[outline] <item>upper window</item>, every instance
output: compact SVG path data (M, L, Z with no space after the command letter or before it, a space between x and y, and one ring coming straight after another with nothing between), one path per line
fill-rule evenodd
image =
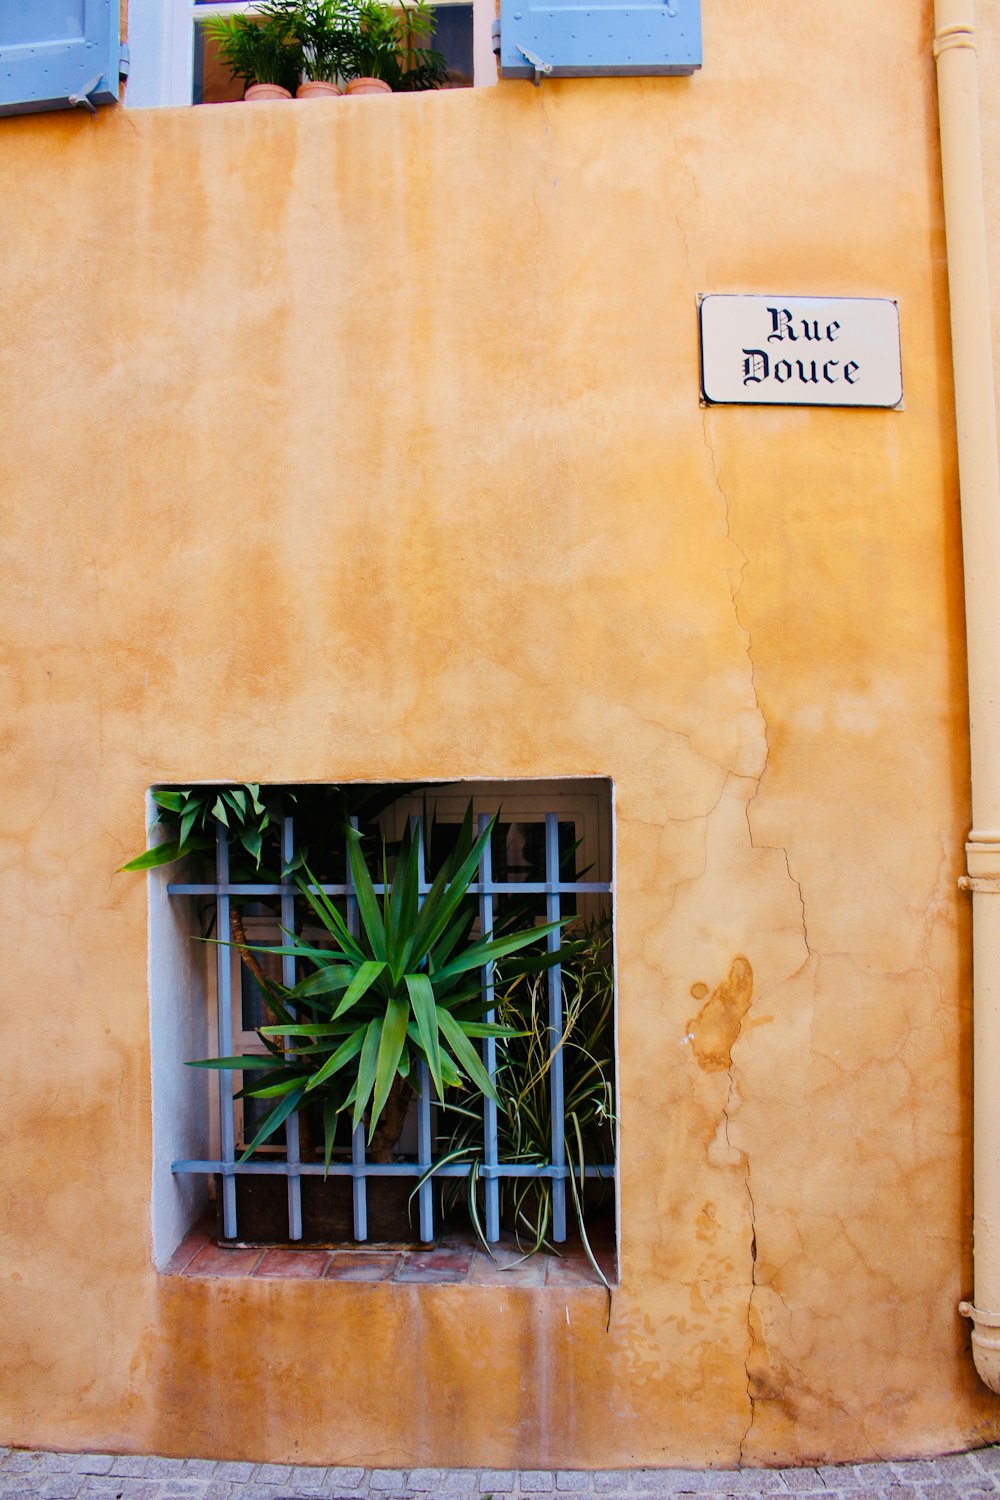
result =
M205 22L210 16L242 14L253 10L249 0L129 0L129 37L131 68L125 102L130 107L219 103L242 99L243 86L220 64L214 44L206 34ZM436 27L432 45L445 55L451 86L492 84L497 80L496 62L491 49L491 24L495 13L494 0L435 0Z

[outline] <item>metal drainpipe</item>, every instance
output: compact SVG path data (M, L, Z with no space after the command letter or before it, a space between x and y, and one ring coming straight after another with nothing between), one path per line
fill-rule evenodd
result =
M979 1375L992 1390L1000 1394L1000 1052L1000 483L982 167L974 0L935 0L935 38L953 355L966 604L973 826L966 845L968 873L959 883L973 895L974 1104L974 1304L960 1303L960 1311L973 1320L972 1351Z

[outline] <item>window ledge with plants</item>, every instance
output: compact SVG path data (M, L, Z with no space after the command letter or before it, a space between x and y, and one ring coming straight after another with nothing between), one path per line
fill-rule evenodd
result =
M470 82L451 75L444 55L429 45L435 26L434 7L426 0L409 0L401 6L386 0L263 0L246 13L208 16L202 26L205 44L214 49L217 63L245 85L245 100L251 101L428 90Z
M209 1181L216 1197L214 1243L201 1225L163 1268L182 1274L417 1282L513 1280L530 1285L569 1285L580 1275L609 1287L614 1263L614 995L610 914L610 797L605 782L507 783L432 786L187 787L153 790L167 836L124 868L156 870L185 859L184 878L166 883L166 899L195 915L187 946L204 956L210 1056L173 1056L165 1072L195 1070L215 1100L207 1151L170 1160L173 1179ZM157 1062L154 1043L154 1098L178 1089Z

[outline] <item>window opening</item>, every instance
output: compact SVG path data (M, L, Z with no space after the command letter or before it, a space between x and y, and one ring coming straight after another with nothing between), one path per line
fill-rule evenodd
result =
M379 899L392 880L404 829L416 830L420 851L419 899L422 903L456 840L467 807L480 834L497 817L467 893L472 934L487 941L513 924L519 929L571 919L567 932L548 931L543 944L549 959L567 939L585 934L610 982L610 803L608 783L594 782L479 783L426 787L276 788L265 794L279 806L281 878L244 878L222 827L216 837L211 878L168 881L168 899L197 901L213 937L217 1056L267 1056L261 1030L269 1016L267 994L232 942L244 940L262 974L292 990L309 970L309 963L291 951L290 933L307 946L331 941L294 880L307 864L319 891L337 907L352 934L359 931L358 891L351 874L343 825L332 814L331 795L353 810L349 822L362 833L366 866ZM324 1121L314 1108L290 1114L282 1129L242 1159L272 1102L241 1095L250 1072L213 1071L216 1117L209 1137L210 1155L173 1159L174 1178L210 1173L217 1185L220 1240L325 1243L402 1238L431 1242L442 1227L442 1211L468 1198L480 1237L493 1244L510 1224L518 1193L544 1181L550 1189L544 1239L562 1244L575 1221L574 1205L602 1187L614 1198L613 1010L609 999L601 1074L608 1084L599 1160L579 1151L573 1119L576 1055L589 1037L566 1033L583 993L576 956L522 977L546 1055L534 1064L545 1093L548 1121L544 1149L517 1154L492 1097L448 1090L440 1101L424 1061L419 1062L409 1114L387 1160L371 1149L364 1123L352 1132L349 1112L340 1115L328 1169L324 1161ZM487 1025L528 1001L505 994L503 958L483 965L481 1011ZM486 1034L479 1045L486 1074L499 1089L514 1066L515 1042ZM401 1212L414 1219L414 1232L386 1230ZM259 1228L273 1221L276 1195L280 1195L281 1232ZM382 841L389 853L382 870Z

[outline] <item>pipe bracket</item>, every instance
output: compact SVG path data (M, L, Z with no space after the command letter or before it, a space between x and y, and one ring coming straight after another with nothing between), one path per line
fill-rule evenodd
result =
M1000 1329L1000 1313L989 1312L976 1308L971 1302L963 1301L959 1303L958 1310L961 1315L972 1320L983 1327Z
M970 25L960 23L942 28L935 36L933 44L933 55L936 60L942 53L953 48L967 48L977 52L977 42L974 28Z
M960 889L975 892L1000 894L1000 878L992 878L979 876L961 875L957 883Z

